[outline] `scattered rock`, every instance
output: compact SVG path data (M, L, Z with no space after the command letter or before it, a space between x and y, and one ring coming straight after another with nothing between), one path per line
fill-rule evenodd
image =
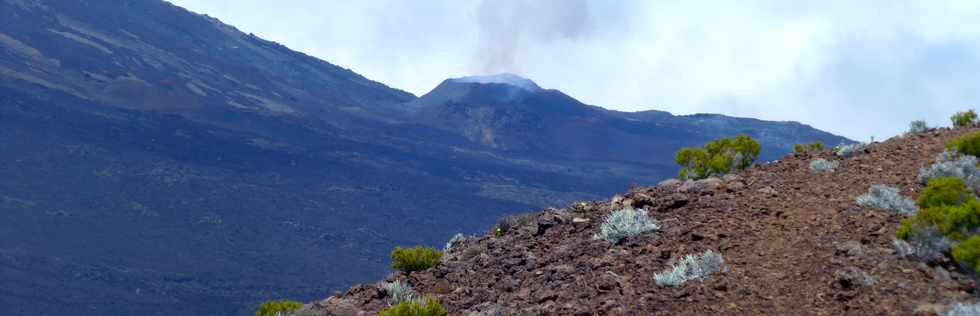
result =
M835 255L840 256L861 256L866 253L866 249L860 242L854 241L848 241L837 245Z
M938 316L944 314L948 308L948 306L940 304L926 303L928 304L921 304L916 307L913 311L914 315L921 316Z
M362 312L353 303L346 299L343 299L333 296L322 301L313 304L309 304L294 312L294 315L299 316L357 316Z
M444 280L441 280L433 287L432 292L435 294L447 294L451 293L452 289L448 281Z
M847 290L854 289L865 286L870 285L874 282L873 278L862 270L856 267L851 266L845 268L836 270L833 274L835 282L835 286Z
M768 186L758 190L759 192L767 194L771 196L772 197L777 197L779 194L779 192L770 186Z
M684 183L680 180L672 178L673 179L669 179L659 182L657 186L671 190L675 189Z
M537 228L534 234L536 236L540 236L544 234L547 230L562 223L563 221L561 217L553 214L549 214L543 216L538 219L537 224Z
M572 225L577 229L583 229L587 227L591 224L591 219L577 217L572 219Z
M708 178L695 181L693 180L688 180L683 183L677 190L678 192L691 193L697 193L706 191L713 190L719 187L723 184L722 180L716 177L712 177Z

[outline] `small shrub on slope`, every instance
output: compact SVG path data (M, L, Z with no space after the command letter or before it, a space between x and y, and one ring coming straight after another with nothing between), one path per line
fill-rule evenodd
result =
M810 162L809 166L810 170L818 172L831 171L835 170L839 166L839 162L835 160L815 159Z
M671 268L663 272L654 274L654 279L658 285L674 286L679 285L691 280L702 280L709 275L715 273L724 271L727 267L722 256L710 250L706 250L702 255L687 255L684 259L677 263Z
M907 239L911 236L917 234L926 229L936 228L943 235L954 240L961 240L974 233L980 225L980 204L972 193L967 190L962 180L950 177L932 179L919 197L918 205L923 208L913 217L903 220L902 224L897 233L900 239Z
M423 299L412 299L403 301L398 304L383 310L379 311L378 316L442 316L447 314L443 306L438 301L431 297L427 297Z
M814 142L807 144L794 144L794 152L801 154L811 152L819 151L824 149L824 146L822 142L816 141L818 142Z
M914 201L901 195L897 189L884 185L873 185L866 194L857 197L856 201L859 205L883 209L895 210L904 215L908 215L916 212L917 208Z
M976 273L980 273L980 235L973 235L973 236L957 244L952 250L952 257L958 262Z
M977 115L973 109L963 112L958 112L952 116L951 115L951 120L954 127L962 127L969 126L973 125L977 123Z
M975 156L980 156L980 132L970 134L957 137L946 143L946 148L955 151L960 154Z
M408 285L397 280L392 282L383 284L382 287L385 291L389 306L398 304L404 301L409 300L415 297L415 291Z
M925 121L921 120L915 120L911 122L910 121L909 132L911 134L917 134L927 132L929 129Z
M465 236L460 233L457 233L447 242L443 249L444 254L445 253L449 253L458 243L462 242L465 238Z
M938 228L943 234L952 239L958 241L963 240L972 235L978 233L977 228L980 228L980 201L974 200L956 206L936 207L945 211L941 223L937 223Z
M917 177L917 181L922 184L926 184L932 179L942 177L955 177L963 180L968 187L975 192L980 191L980 168L977 167L978 162L977 157L968 155L960 155L955 152L947 150L940 154L936 158L936 162L928 167L921 168Z
M927 262L938 262L942 260L952 247L954 242L940 233L934 225L916 229L915 233L907 236L907 240L898 239L894 240L894 244L900 255L904 257L916 257Z
M535 214L533 213L526 213L522 214L509 215L498 218L493 232L496 237L500 237L506 234L513 229L528 223L534 218Z
M255 315L258 316L277 316L286 315L304 306L301 302L288 300L269 300L260 305Z
M425 270L437 264L443 255L443 253L431 247L416 246L412 248L405 248L397 247L391 252L392 268L406 272L412 272Z
M942 314L942 316L975 316L980 315L980 304L973 304L957 303L952 306L949 310Z
M867 145L863 143L853 143L855 144L843 145L838 147L835 152L836 155L844 158L848 158L856 155L864 151Z
M656 220L649 217L645 210L639 210L632 208L625 208L613 212L605 218L604 222L600 225L600 232L595 235L593 239L601 239L615 244L627 237L635 236L658 230L660 227Z
M680 179L702 179L710 176L727 174L733 171L743 170L752 164L758 157L762 147L757 141L746 135L740 135L734 138L723 138L707 143L701 148L682 148L675 156L675 161L681 168L679 175Z
M917 201L917 206L922 209L941 206L953 206L961 204L975 198L974 194L969 190L961 179L953 177L940 177L931 179L926 187L920 195Z
M932 179L919 198L918 205L923 208L913 217L903 220L897 232L897 238L909 241L912 250L917 256L933 261L951 248L954 260L974 271L980 273L980 216L980 203L961 179L949 177ZM898 248L904 252L909 250Z

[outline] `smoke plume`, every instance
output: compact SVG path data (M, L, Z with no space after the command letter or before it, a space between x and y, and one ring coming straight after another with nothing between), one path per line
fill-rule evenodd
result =
M483 0L477 7L477 20L479 27L480 45L476 63L484 73L514 72L521 73L522 53L534 48L535 45L561 40L577 40L586 36L593 27L591 14L588 4L583 0Z

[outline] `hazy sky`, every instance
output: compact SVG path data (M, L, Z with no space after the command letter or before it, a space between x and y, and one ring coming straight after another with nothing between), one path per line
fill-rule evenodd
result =
M931 125L948 125L951 113L977 105L980 88L980 1L729 1L481 0L412 1L392 0L334 1L316 0L170 0L177 5L218 18L241 29L355 71L377 81L421 96L447 77L510 72L530 78L543 87L559 89L583 102L619 110L665 110L677 114L708 112L775 120L795 120L858 140L881 139L904 131L912 119L924 119Z

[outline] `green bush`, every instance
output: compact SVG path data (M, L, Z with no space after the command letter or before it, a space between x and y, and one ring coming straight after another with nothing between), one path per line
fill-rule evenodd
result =
M963 112L959 112L951 116L951 120L955 128L956 127L963 127L973 125L977 123L977 115L973 109Z
M701 148L684 148L677 152L675 160L681 167L679 177L683 179L702 179L714 175L721 175L747 168L758 158L762 146L757 141L746 135L740 135L734 138L723 138L707 143Z
M288 300L271 300L267 301L260 305L256 313L256 316L276 316L282 314L287 314L300 308L304 305L301 302Z
M421 301L416 299L401 301L403 302L380 311L379 310L378 316L442 316L447 314L443 306L436 300L430 296Z
M939 228L942 233L951 239L956 240L962 240L967 238L975 228L980 227L980 201L973 200L958 206L945 207L943 218L941 223L937 223Z
M824 149L824 144L818 141L807 144L794 144L794 152L800 154L811 152L819 151Z
M405 248L397 247L391 252L392 268L406 272L412 272L425 270L437 264L443 255L442 251L429 247L418 246L411 248Z
M960 178L942 177L930 180L920 196L917 203L920 209L914 216L903 220L897 232L897 238L907 240L914 235L933 227L937 228L943 235L953 240L963 240L971 230L980 226L980 203Z
M794 152L800 154L806 153L807 152L807 148L805 145L801 144L795 144L794 147Z
M971 190L967 188L963 180L953 177L932 178L917 200L917 204L920 209L923 209L940 206L952 206L959 205L975 198Z
M946 146L949 149L957 152L961 154L969 155L974 156L980 156L980 132L962 136L955 138L947 143Z
M975 235L958 244L951 251L954 260L968 267L975 272L980 273L980 235Z

